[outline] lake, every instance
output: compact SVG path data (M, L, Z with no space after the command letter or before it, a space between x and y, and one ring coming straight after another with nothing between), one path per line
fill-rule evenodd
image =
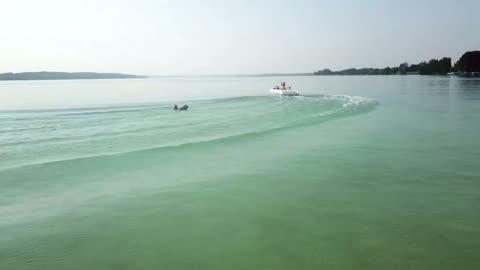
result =
M179 77L115 80L43 81L20 81L0 82L0 269L431 269L477 269L480 265L480 80L454 77L413 76L317 76L279 77ZM302 93L301 97L282 98L269 96L268 89L284 80ZM174 104L191 106L188 111L173 111Z

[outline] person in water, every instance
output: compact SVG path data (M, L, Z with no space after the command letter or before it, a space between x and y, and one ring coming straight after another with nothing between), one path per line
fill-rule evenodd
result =
M179 108L175 103L174 108L174 110L184 111L188 110L189 106L187 105L186 104Z

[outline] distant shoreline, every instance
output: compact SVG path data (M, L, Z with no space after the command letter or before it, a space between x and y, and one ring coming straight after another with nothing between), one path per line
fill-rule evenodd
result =
M143 78L147 78L147 76L136 75L116 73L107 73L85 72L49 72L44 71L40 72L32 72L10 73L0 73L0 81L15 81L38 80L70 80L93 79L120 79Z
M189 77L193 78L198 77L196 78L208 77L213 78L211 77L216 77L220 78L225 77L268 77L289 76L314 76L314 74L312 73L262 73L258 74L182 74L160 75L151 75L147 77L152 78L176 78Z
M478 77L480 73L480 51L467 51L462 56L452 67L451 57L444 57L440 59L433 59L415 64L410 65L407 63L402 63L397 67L373 68L359 68L361 69L352 68L336 71L328 69L319 70L314 72L314 75L320 76L325 75L408 75L412 74L427 75L448 75L453 74L462 77Z

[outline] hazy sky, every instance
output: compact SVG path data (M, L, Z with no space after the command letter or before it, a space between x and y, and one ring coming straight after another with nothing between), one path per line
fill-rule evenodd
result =
M480 13L480 0L440 1L429 0L408 1L379 0L335 1L331 0L253 1L213 1L109 0L0 0L0 72L41 71L79 71L120 72L152 75L173 74L222 74L292 72L309 72L325 68L339 69L353 67L374 67L395 66L404 61L411 63L449 55L455 62L465 50L480 50L480 33L478 29Z

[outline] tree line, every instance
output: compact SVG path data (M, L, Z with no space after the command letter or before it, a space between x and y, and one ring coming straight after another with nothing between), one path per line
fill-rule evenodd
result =
M447 57L439 59L432 59L428 62L424 61L416 64L409 65L408 63L403 63L396 67L374 68L365 68L357 69L353 68L337 71L333 71L329 69L325 69L314 72L314 75L402 75L409 74L432 75L445 75L451 72L480 72L480 51L470 51L472 52L467 52L452 66L451 58Z

